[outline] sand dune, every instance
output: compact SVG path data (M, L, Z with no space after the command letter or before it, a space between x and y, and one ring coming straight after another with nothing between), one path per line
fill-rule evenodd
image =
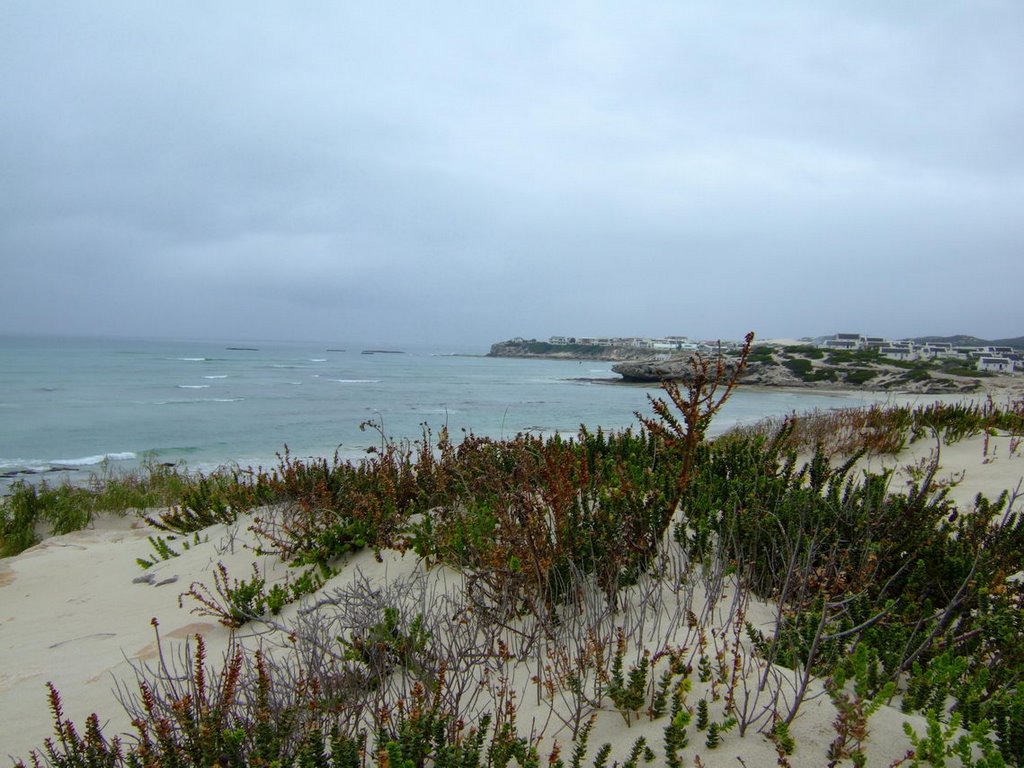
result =
M179 608L179 596L195 581L211 584L211 569L220 561L236 576L251 573L253 562L270 582L283 577L287 569L273 557L255 555L244 519L232 527L217 526L201 533L199 543L144 572L135 559L154 555L147 538L156 532L135 518L100 518L91 529L51 538L0 565L0 754L25 758L51 731L45 684L52 681L62 693L66 714L79 723L92 711L101 714L107 735L129 730L129 722L112 692L116 682L132 684L134 666L156 659L157 649L151 619L156 619L167 650L200 633L206 640L213 659L228 647L231 632L211 617L190 613L191 600ZM1024 451L1011 437L978 437L941 448L941 477L958 480L951 496L967 510L979 491L993 497L1020 484L1024 473ZM319 594L325 594L360 576L380 585L417 577L422 588L457 599L464 582L459 575L440 566L427 571L414 555L386 552L379 563L370 552L353 557ZM512 663L507 670L518 697L520 726L543 729L545 750L557 739L568 751L568 730L559 719L560 698L537 694L537 664L527 659ZM789 759L793 766L824 766L835 713L826 695L805 703L791 729L799 747ZM698 754L705 765L775 765L776 751L764 737L750 731L744 738L732 730L714 752L692 737L688 757ZM591 745L609 741L616 745L611 758L622 761L639 735L660 744L666 721L641 717L630 725L607 703L597 720ZM922 732L923 720L884 706L870 721L869 765L887 765L905 754L909 746L901 726L906 719ZM725 639L731 596L729 588L711 597L699 583L689 595L708 632ZM641 620L627 612L610 620L632 626L634 646L656 647L653 618ZM935 448L923 440L899 458L865 462L868 468L913 466ZM249 644L273 642L265 627L250 623L237 633ZM746 612L753 624L771 628L772 606L753 603ZM662 628L676 606L670 590L660 594ZM286 624L297 616L300 606L289 606L276 621ZM703 694L698 683L690 700ZM779 680L793 673L779 669Z

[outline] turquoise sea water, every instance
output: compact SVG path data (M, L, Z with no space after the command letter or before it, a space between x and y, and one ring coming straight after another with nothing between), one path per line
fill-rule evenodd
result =
M403 350L403 354L362 354L362 346L335 347L310 343L29 338L0 338L0 480L5 486L17 478L84 479L105 460L112 466L132 466L148 458L163 462L185 462L190 468L208 470L230 462L251 466L272 464L286 443L293 456L331 456L337 449L344 458L356 458L380 440L374 432L360 430L360 423L375 419L392 439L417 439L424 423L435 432L446 424L456 440L463 429L495 438L523 431L575 433L580 424L616 430L636 423L634 411L650 412L646 396L658 390L598 383L584 379L616 379L610 363L486 358L476 350ZM734 423L773 414L859 404L863 397L740 389L713 426L717 432Z

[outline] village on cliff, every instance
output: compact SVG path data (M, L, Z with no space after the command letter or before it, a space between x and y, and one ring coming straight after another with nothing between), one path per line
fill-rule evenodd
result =
M879 358L902 362L952 360L981 372L1002 373L1024 373L1024 345L989 343L960 344L949 341L915 339L895 340L856 333L836 333L828 336L795 340L778 340L758 341L759 346L781 349L794 346L813 346L824 350L877 351ZM687 352L705 354L727 353L741 347L743 342L734 340L693 340L685 336L645 337L574 337L554 335L545 342L517 337L494 346L530 347L538 354L568 352L573 348L584 348L593 354L599 347L616 352L615 357L667 359Z

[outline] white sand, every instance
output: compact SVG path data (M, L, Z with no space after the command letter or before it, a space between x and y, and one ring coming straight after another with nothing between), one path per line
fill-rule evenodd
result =
M155 647L150 618L158 618L162 637L173 643L199 632L207 639L211 659L217 659L226 646L230 632L213 618L196 616L178 606L178 597L194 580L212 584L211 567L221 560L236 577L248 578L253 561L272 580L283 575L283 566L271 558L257 557L245 545L244 523L229 531L221 526L203 532L204 542L151 569L156 581L176 579L162 586L132 581L145 573L135 562L137 557L152 557L153 551L145 537L155 532L135 519L101 519L93 529L52 538L18 556L0 561L0 754L23 758L51 732L45 685L50 680L61 690L66 714L80 724L94 710L106 721L106 735L128 730L127 718L112 695L113 680L134 681L130 662L154 658ZM941 450L942 476L965 474L951 496L968 509L979 490L994 498L1002 490L1017 487L1024 475L1024 446L1011 451L1011 437L976 438ZM712 752L703 745L704 735L690 726L691 746L685 753L690 764L697 753L707 766L736 766L738 757L749 767L775 765L775 751L762 736L750 731L744 739L734 731L726 735L720 748ZM835 714L826 696L805 704L791 731L799 746L790 761L793 766L821 766L834 733L830 724ZM619 713L607 703L591 738L590 764L598 746L608 740L617 746L612 757L621 761L636 737L643 735L658 748L667 719L648 722L645 717L628 729ZM885 707L870 721L869 765L887 765L904 754L908 747L901 723L908 718L921 733L922 720ZM566 762L572 752L547 700L538 705L530 678L536 671L529 662L514 669L513 686L519 691L520 727L549 722L547 736L561 741ZM385 581L421 568L413 555L386 554L382 564L365 552L349 563L331 585L350 579L357 567L372 579ZM923 441L895 463L902 466L925 457L932 446ZM772 613L767 606L753 606L748 617L756 624L770 625ZM457 588L460 579L436 567L431 574ZM697 689L689 696L691 704L701 697Z

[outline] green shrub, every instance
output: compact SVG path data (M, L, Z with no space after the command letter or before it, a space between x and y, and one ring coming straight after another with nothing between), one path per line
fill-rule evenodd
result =
M845 379L847 383L858 385L866 382L877 376L879 371L867 368L856 368L845 373Z
M786 347L785 351L792 355L800 355L806 358L814 360L819 360L825 358L825 351L818 347L811 345L796 345Z
M774 362L774 350L771 346L759 345L752 347L748 360L752 363L770 363Z
M809 360L801 358L786 360L783 365L799 377L803 378L809 375L813 369L813 365Z
M22 483L15 483L9 496L0 500L0 557L6 557L15 555L37 543L36 526L41 517L41 504L35 487Z
M922 367L916 367L913 369L908 371L900 376L898 380L905 382L921 382L931 380L932 377L928 370Z
M36 527L43 524L47 527L50 535L60 535L82 529L91 522L94 512L93 495L86 489L78 488L65 484L50 486L43 482L36 486L18 482L13 485L11 494L0 501L0 556L12 556L37 543Z

